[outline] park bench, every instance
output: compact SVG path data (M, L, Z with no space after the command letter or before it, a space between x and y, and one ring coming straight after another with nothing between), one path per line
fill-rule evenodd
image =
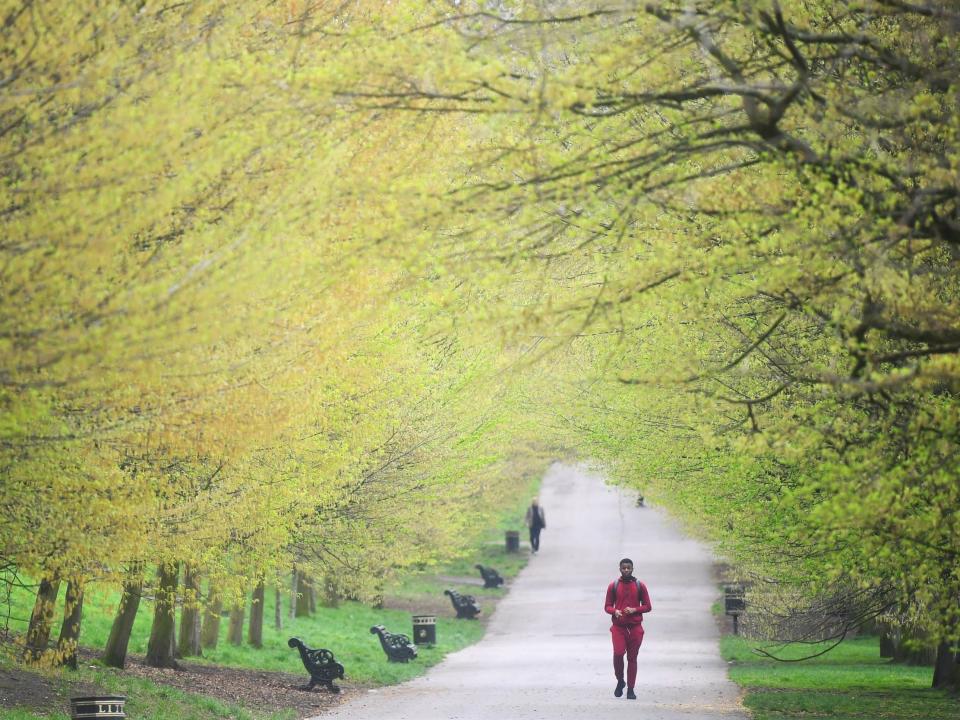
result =
M371 634L378 634L381 645L390 662L406 662L417 657L417 650L407 635L401 634L395 634L388 631L381 625L377 625L370 628Z
M332 692L337 693L341 689L332 682L336 679L344 679L344 668L335 658L332 652L326 649L312 649L308 647L298 638L290 638L287 645L292 648L296 647L299 651L302 662L305 668L310 675L310 683L303 689L310 690L317 684L323 684Z
M443 592L450 597L458 619L474 619L481 611L476 599L470 595L462 595L456 591L447 589Z
M474 565L479 571L484 581L484 588L495 588L503 584L504 580L496 570L492 568L486 567L480 564Z

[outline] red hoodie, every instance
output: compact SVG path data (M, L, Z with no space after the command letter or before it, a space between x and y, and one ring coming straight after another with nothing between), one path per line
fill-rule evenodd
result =
M605 612L612 616L612 624L620 626L630 626L642 623L643 613L652 612L652 605L648 591L644 583L632 578L630 582L621 578L614 597L615 580L608 587L605 602ZM627 607L636 608L640 611L632 614L623 614L618 618L613 615L615 610L623 610Z

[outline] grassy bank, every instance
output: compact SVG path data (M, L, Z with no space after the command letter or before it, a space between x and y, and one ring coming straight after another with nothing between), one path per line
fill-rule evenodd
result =
M438 617L438 643L436 647L422 649L417 663L412 665L391 663L384 667L384 654L375 635L368 631L372 625L383 625L392 632L411 634L411 614L402 610L376 609L354 602L342 602L338 608L319 607L312 616L296 618L283 617L283 630L276 630L273 625L273 597L266 599L262 649L247 645L233 646L226 641L227 621L221 621L221 636L216 648L203 650L203 658L189 658L194 662L264 670L297 673L304 672L298 653L287 645L289 637L301 637L309 646L330 648L348 670L350 679L363 684L389 684L407 679L438 661L445 654L477 641L482 635L483 629L481 623L457 621L450 617ZM81 644L94 650L102 649L109 633L111 618L108 613L91 613L85 619ZM153 609L151 603L145 603L138 614L128 651L134 655L145 655Z
M446 563L418 572L408 572L383 584L385 607L377 608L350 601L341 602L338 607L319 607L308 617L290 618L287 594L282 595L282 630L274 629L274 592L267 591L264 606L263 647L235 646L227 642L228 619L221 620L218 647L204 650L203 658L189 658L190 664L289 673L306 682L307 676L296 650L286 645L289 637L301 637L309 646L330 648L345 668L344 689L392 684L420 675L448 654L478 641L483 635L485 623L505 589L482 589L476 563L495 567L508 581L526 564L529 553L509 554L505 552L504 529L521 529L524 510L538 483L532 481L526 493L494 523L469 552ZM213 720L220 717L235 720L293 720L296 711L268 712L242 705L244 701L226 702L207 696L201 686L193 693L101 666L97 658L107 639L119 597L116 588L90 586L86 594L80 645L88 650L78 671L54 670L39 675L16 665L14 646L7 644L5 654L0 650L0 694L14 707L0 707L0 720L66 719L69 696L102 692L128 695L127 715L142 720ZM411 613L437 615L437 645L419 648L418 659L409 663L388 663L376 636L369 632L372 625L382 625L392 632L412 635ZM456 620L454 610L443 590L449 588L474 595L483 609L482 621ZM131 657L145 654L153 613L153 604L145 599L139 610L129 644ZM34 599L32 593L22 589L12 594L8 627L15 634L24 632ZM42 689L27 699L27 685ZM61 588L57 618L61 612L65 588ZM41 700L42 691L49 695L48 703ZM285 707L281 699L273 707ZM54 636L60 623L55 621Z
M730 677L746 691L744 704L753 714L754 720L933 720L960 720L960 700L930 689L932 668L893 664L879 657L878 638L866 637L849 640L821 657L799 662L781 662L759 656L751 650L759 643L732 636L724 636L721 641L721 652L730 663ZM777 652L778 657L800 658L823 649L816 646L794 646Z
M345 679L338 683L346 688L367 687L401 682L421 674L449 653L478 641L484 635L482 622L456 620L451 617L437 616L437 646L419 648L418 658L412 663L388 663L376 636L369 632L371 626L381 624L393 631L411 635L411 614L405 611L373 608L354 602L344 602L337 608L320 608L310 617L290 619L285 617L283 631L274 630L272 623L272 600L268 600L262 648L230 645L223 636L216 649L204 649L204 658L189 658L191 664L212 665L289 673L305 683L308 678L296 650L287 646L288 637L299 636L310 646L330 648L345 668ZM291 712L268 713L206 696L202 687L194 694L102 666L88 655L78 671L55 670L44 673L46 682L55 696L48 705L67 708L70 695L105 692L126 695L130 699L127 715L141 720L159 720L232 718L236 720L289 720L297 716ZM44 717L59 719L69 717L65 712L54 712L48 716L35 709L4 709L0 710L0 720L21 720ZM138 619L138 630L131 639L131 653L138 656L145 651L151 612L140 612ZM16 667L9 655L0 662L0 671ZM96 628L86 636L95 640L108 628ZM11 700L18 703L18 690L14 684ZM477 588L475 593L484 604L483 591ZM98 651L101 646L97 643L90 648ZM97 689L79 689L82 685Z

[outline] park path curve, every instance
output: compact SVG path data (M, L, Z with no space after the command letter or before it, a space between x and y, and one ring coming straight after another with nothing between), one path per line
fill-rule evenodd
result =
M622 720L626 715L651 720L748 718L738 704L738 689L726 676L726 665L717 652L717 629L710 610L717 595L710 555L702 545L688 538L659 510L635 507L635 494L605 485L602 478L578 466L554 464L546 474L540 496L549 527L543 532L541 551L515 579L495 611L483 641L452 654L422 677L400 685L371 690L317 718L325 720ZM626 555L635 561L635 573L649 587L654 611L645 617L645 639L640 654L636 701L614 698L609 618L602 610L605 588L617 575L617 562Z

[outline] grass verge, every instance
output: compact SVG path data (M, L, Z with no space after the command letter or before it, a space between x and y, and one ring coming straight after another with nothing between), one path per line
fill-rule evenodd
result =
M932 669L894 664L880 657L877 637L864 637L848 640L823 656L799 662L781 662L760 656L753 651L758 642L734 636L726 636L721 639L721 653L730 664L730 677L745 690L744 704L753 714L754 720L952 720L960 720L960 701L943 692L930 689ZM778 657L799 658L826 648L806 645L789 647L777 652Z
M310 617L290 618L284 605L282 630L273 627L275 593L267 591L264 606L263 647L235 646L227 642L228 621L223 618L217 648L205 649L203 658L189 658L190 664L289 673L306 683L307 677L296 651L287 646L289 637L301 637L309 646L330 648L345 667L344 689L393 684L414 678L448 654L478 641L497 600L505 594L505 589L485 589L476 584L480 579L476 563L494 567L509 581L527 563L528 552L507 554L505 550L504 529L521 529L524 510L540 479L534 479L515 507L509 507L470 552L443 565L410 573L384 584L385 603L382 609L347 601L334 608L318 607ZM6 657L0 651L0 720L66 719L69 696L81 694L114 693L128 696L127 716L141 720L211 720L218 718L237 720L292 720L299 716L297 711L270 712L253 708L241 697L235 702L219 700L209 696L202 687L185 690L102 666L96 658L105 644L119 597L115 588L89 587L85 598L81 646L89 649L78 672L59 669L37 674L17 666L14 648L8 644ZM411 614L437 614L437 646L419 648L418 658L410 663L389 663L370 627L383 624L390 632L412 634ZM450 600L442 594L447 587L476 596L483 609L482 621L456 620ZM145 654L153 613L152 602L142 602L129 643L130 657ZM14 633L23 633L34 600L31 593L19 590L11 598L9 626ZM61 613L65 588L61 588L57 618ZM27 685L36 691L29 699ZM270 707L284 706L282 698Z

